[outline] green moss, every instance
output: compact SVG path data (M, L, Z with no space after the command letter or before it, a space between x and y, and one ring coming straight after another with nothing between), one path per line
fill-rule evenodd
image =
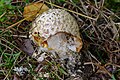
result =
M120 0L105 0L105 6L114 12L116 12L120 11Z

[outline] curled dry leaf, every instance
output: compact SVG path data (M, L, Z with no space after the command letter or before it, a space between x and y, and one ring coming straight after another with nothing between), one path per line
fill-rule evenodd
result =
M23 14L24 18L27 18L27 19L25 20L29 21L32 21L35 17L37 14L42 14L43 12L48 10L49 9L45 4L38 2L37 3L33 3L26 6L25 6ZM26 17L30 17L28 18Z
M23 39L22 41L18 40L16 40L16 42L21 50L28 54L30 56L33 54L34 50L32 43L33 42L29 39Z

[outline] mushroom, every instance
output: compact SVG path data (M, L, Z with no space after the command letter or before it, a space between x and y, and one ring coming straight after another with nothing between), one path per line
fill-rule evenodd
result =
M39 51L44 51L53 53L55 52L59 54L57 55L61 58L66 57L64 56L70 57L68 56L67 56L69 52L79 52L81 50L82 46L82 40L80 36L79 27L76 20L75 19L71 14L64 10L60 9L48 9L50 10L43 12L40 16L39 14L33 22L32 21L32 26L30 30L30 38L39 48L38 52Z

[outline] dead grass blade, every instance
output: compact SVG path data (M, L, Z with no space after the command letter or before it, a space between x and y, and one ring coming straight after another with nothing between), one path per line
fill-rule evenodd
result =
M67 9L63 7L61 7L52 3L45 1L46 3L51 5L65 10L73 13L81 16L95 21L98 19L96 17L96 19L85 15L71 10Z

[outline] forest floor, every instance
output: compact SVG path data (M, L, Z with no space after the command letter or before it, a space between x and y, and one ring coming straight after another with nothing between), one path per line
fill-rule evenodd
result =
M36 61L36 60L29 56L22 50L21 49L22 42L24 38L24 36L28 36L30 27L32 22L30 21L25 20L23 16L24 7L29 4L32 3L37 2L41 2L45 4L50 8L59 8L64 9L74 16L78 23L80 27L80 31L83 42L83 47L81 51L80 50L81 57L79 61L81 62L81 65L75 67L76 69L82 66L80 75L83 77L83 80L120 80L120 1L118 0L110 0L112 1L106 0L43 0L37 1L39 0L1 0L0 3L0 80L33 80L33 78L38 77L37 73L39 66L40 68L40 63ZM39 80L59 80L61 79L65 80L66 71L58 66L57 65L57 69L59 67L60 69L59 73L58 74L55 70L51 71L46 68L50 74L50 75L49 79L39 77ZM50 66L51 64L54 65L52 62L48 64ZM19 72L15 72L15 69L19 70L17 71ZM21 45L17 43L21 42ZM19 73L20 70L23 73Z

